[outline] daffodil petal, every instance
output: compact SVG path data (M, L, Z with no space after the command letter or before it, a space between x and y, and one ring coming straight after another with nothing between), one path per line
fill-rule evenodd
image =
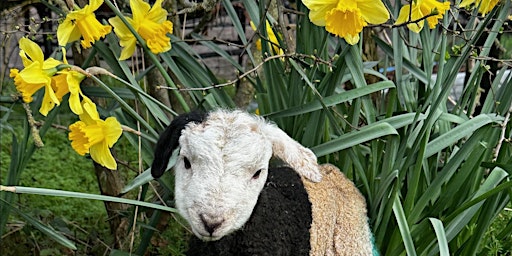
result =
M36 61L40 63L41 65L44 61L44 55L40 47L36 43L25 37L23 37L19 40L19 44L20 50L21 50L27 55L29 56L32 61Z
M61 99L62 101L63 96L68 93L69 93L69 88L67 82L67 74L64 72L54 76L51 78L52 82L52 87L55 92L56 96L60 102Z
M325 9L323 10L327 11L326 8L331 9L335 8L337 5L339 0L302 0L302 3L309 9L313 11L316 11L320 9Z
M102 142L91 146L90 151L91 158L97 163L111 170L116 170L117 168L117 164L106 142Z
M359 34L351 35L347 34L349 35L345 35L344 38L347 43L351 45L354 45L358 43L360 39L360 38Z
M413 20L417 20L414 18L418 17L418 13L416 11L416 13L411 11L411 5L404 5L400 10L399 15L397 19L395 24L402 24L410 21L409 14L411 14L412 21ZM424 23L423 19L422 21L416 23L412 23L407 25L410 30L414 32L419 33L423 27Z
M96 104L93 102L88 98L85 98L82 100L83 114L79 115L80 119L89 125L94 123L98 120L100 120L98 110L97 112Z
M41 105L39 112L44 116L48 116L46 115L53 109L55 105L59 105L60 103L51 87L52 86L45 86L45 92Z
M384 4L380 1L370 0L361 0L357 2L357 6L360 10L362 15L366 22L370 23L371 24L381 24L386 22L389 18L389 13L387 9Z
M81 38L81 34L79 29L69 16L58 26L57 31L57 37L59 46L65 46L67 43L76 41L80 39Z
M355 44L353 40L355 39L357 34L361 32L366 23L360 14L358 9L345 9L335 8L327 13L326 24L326 30L329 32L339 36L343 38L350 36L351 43Z
M163 0L157 0L149 11L146 17L146 19L152 20L156 22L157 23L162 23L166 21L167 19L167 14L168 14L166 10L162 8L162 4Z
M57 28L57 34L59 45L63 46L68 43L78 40L82 37L83 39L81 42L82 47L87 48L92 47L92 43L93 43L111 32L111 26L101 24L96 18L94 11L100 7L104 0L91 0L89 4L82 9L75 10L68 13L64 22Z
M312 23L318 26L325 26L326 24L326 13L334 8L330 7L331 6L325 6L323 7L315 10L311 10L309 14L309 18Z
M147 3L141 0L130 0L130 5L132 12L133 18L135 23L139 23L143 21L145 18L150 9L150 5Z
M136 43L137 41L134 37L133 39L125 41L124 42L121 46L123 46L124 47L121 52L119 59L120 60L125 60L131 57L135 51L136 47Z
M459 3L459 7L466 7L470 5L476 1L474 0L462 0L460 4Z
M84 114L83 113L83 109L80 100L80 98L81 94L84 98L80 89L80 83L85 77L84 75L75 71L69 71L67 75L66 74L66 79L70 94L69 101L69 105L72 112L78 115Z
M88 8L87 12L88 11L92 12L96 10L102 5L104 1L102 0L90 0L89 5L83 9Z
M107 142L109 147L112 147L118 140L122 134L122 130L121 125L117 120L115 117L110 117L105 120L105 139Z
M25 67L20 73L19 71L19 76L25 81L28 83L35 84L51 84L51 78L42 71L40 63L38 62L33 62L32 64L27 67Z

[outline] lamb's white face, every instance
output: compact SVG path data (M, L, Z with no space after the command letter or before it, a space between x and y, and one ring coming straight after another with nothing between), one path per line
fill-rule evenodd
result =
M194 234L202 240L217 240L243 226L249 218L267 178L269 161L272 155L272 142L262 134L260 124L255 119L245 115L232 116L228 119L226 116L211 114L204 123L197 124L191 123L182 132L180 139L181 150L179 159L175 167L175 191L176 205L179 212L189 223Z

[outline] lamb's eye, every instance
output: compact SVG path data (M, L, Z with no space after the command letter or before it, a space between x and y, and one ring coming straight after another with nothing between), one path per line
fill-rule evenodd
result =
M183 162L184 160L184 165L186 169L190 169L191 168L191 164L189 160L187 159L189 158L184 157Z
M256 171L252 177L254 179L258 179L261 173L261 169L257 171Z

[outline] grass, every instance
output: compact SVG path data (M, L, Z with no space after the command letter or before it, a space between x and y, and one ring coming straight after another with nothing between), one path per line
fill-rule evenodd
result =
M508 223L512 222L512 204L509 203L509 207L502 211L495 220L492 224L485 236L482 243L482 254L490 256L493 255L512 255L512 237L507 237L509 239L501 240L496 237L506 228Z
M67 133L61 130L51 129L44 138L45 146L35 152L32 159L22 174L20 186L40 187L98 194L98 187L94 173L92 161L81 156L74 152L67 139ZM78 245L84 241L86 246L94 235L102 240L109 235L108 225L103 203L99 201L77 199L58 197L46 197L34 195L17 195L17 204L25 212L71 237L79 240ZM16 225L11 225L11 232L2 237L7 241L13 241L16 248L6 248L2 255L27 255L37 249L42 255L47 250L54 251L62 246L56 246L55 242L44 237L37 231L26 226L21 229ZM3 181L10 161L11 141L10 134L2 134L0 157L1 165L1 176ZM19 219L13 213L10 223L19 223ZM91 249L83 246L78 251L85 251Z
M76 242L78 250L73 252L64 248L29 225L23 222L22 218L12 213L8 226L8 230L2 239L2 243L9 246L0 246L0 255L7 256L39 254L41 255L101 255L106 251L112 239L104 206L102 201L24 194L19 194L15 201L24 212L59 231ZM43 139L45 146L35 152L30 162L22 174L20 186L56 189L97 194L99 189L91 160L77 154L71 147L67 138L67 132L51 128ZM155 238L151 251L159 255L182 255L186 248L187 233L183 227L172 218L168 218L167 228ZM9 166L12 140L8 132L1 135L0 162L0 179L4 180ZM121 141L117 153L124 159L136 159L136 153L133 148L128 145L127 141ZM128 177L135 176L123 166L118 169Z

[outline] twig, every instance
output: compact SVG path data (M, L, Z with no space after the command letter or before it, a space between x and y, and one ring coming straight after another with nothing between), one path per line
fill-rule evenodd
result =
M198 88L175 88L164 86L157 86L157 89L177 90L180 91L204 91L208 90L221 88L226 86L233 85L247 76L255 72L263 66L267 62L274 59L289 58L303 58L303 59L307 58L311 59L317 63L325 64L330 67L332 67L331 61L327 61L319 58L317 56L311 55L293 53L291 54L283 54L273 55L266 58L260 63L251 69L242 74L235 79L226 83L216 84L210 86Z
M177 15L179 15L187 13L192 13L200 11L204 11L207 12L211 10L215 7L218 2L218 0L207 0L203 2L194 3L189 7L176 12Z
M412 20L397 24L383 24L369 25L366 27L378 27L395 28L402 27L411 24L418 23L428 18L439 14L437 13L433 12L425 16L415 20Z
M1 235L0 239L4 239L8 236L21 230L25 227L26 224L25 223L21 223L15 227L10 231L6 233L2 236Z
M130 127L125 125L121 125L122 129L122 130L127 132L132 133L140 137L142 133L141 132L134 129Z
M130 231L130 254L133 250L133 248L135 237L135 233L137 221L138 211L139 213L139 207L135 205L135 209L133 217L133 222L132 227ZM142 141L140 136L138 136L138 162L139 170L138 169L139 176L143 171L143 169L142 164L143 166L141 151L142 153ZM137 200L141 200L142 192L142 186L139 186L139 190L137 196ZM140 122L137 121L137 130L134 132L138 132L140 135ZM135 103L136 111L139 111L137 101Z
M498 158L499 152L501 148L503 141L506 141L505 137L506 127L507 129L507 124L510 118L510 115L512 111L508 111L503 122L500 136L498 143L495 149L494 156L494 162Z
M34 145L39 148L41 148L45 145L44 144L40 136L39 132L37 128L37 123L34 118L32 114L32 112L28 103L24 102L22 104L25 111L27 115L27 120L31 129L31 133L33 137Z

